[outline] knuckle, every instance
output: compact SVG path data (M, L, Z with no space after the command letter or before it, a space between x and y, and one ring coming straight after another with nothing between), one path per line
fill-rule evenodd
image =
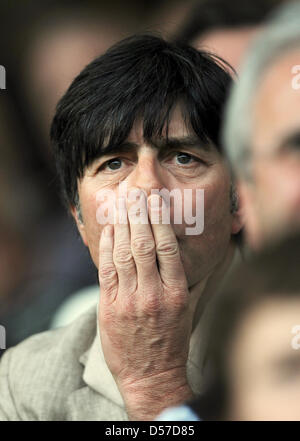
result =
M127 265L132 263L133 260L130 248L129 248L126 246L117 246L114 251L113 256L114 261L117 266L123 265L121 266Z
M131 297L132 296L127 296L123 301L120 308L120 313L119 311L120 316L123 320L128 319L134 320L136 316L136 312L135 303Z
M149 295L145 297L143 304L143 308L145 313L150 316L155 315L157 315L161 310L161 302L159 296L151 295Z
M109 280L101 279L100 277L99 282L101 291L107 296L110 296L114 294L116 289L116 280Z
M169 308L170 308L176 313L182 314L182 313L186 312L189 307L189 299L188 294L186 289L181 290L177 288L178 289L174 288L172 290L172 295L168 297L168 302Z
M183 296L181 292L181 295L174 296L173 299L172 304L174 311L183 312L187 309L187 300L186 296Z
M179 248L177 242L173 242L165 240L163 241L161 241L158 243L156 248L157 254L164 256L175 256L178 254L179 250Z
M99 276L102 281L105 280L114 280L116 276L116 272L115 267L113 264L114 263L106 263L102 265L100 265L99 270Z
M181 298L186 299L188 294L188 289L187 282L182 280L178 278L174 279L169 278L165 283L166 289L171 292L174 298Z
M156 257L155 256L155 246L153 241L149 241L149 238L139 237L132 240L132 250L135 256L139 258L142 258L147 259Z

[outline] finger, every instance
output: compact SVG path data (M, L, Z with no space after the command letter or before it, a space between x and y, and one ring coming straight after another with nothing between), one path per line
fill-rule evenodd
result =
M99 243L99 266L98 273L101 292L100 300L112 302L115 300L117 294L118 288L118 278L116 269L113 260L114 234L114 229L113 225L108 225L104 227L101 235Z
M155 244L150 224L149 223L146 196L144 192L138 189L134 190L131 190L127 201L129 224L130 222L131 244L132 252L136 267L138 286L142 288L152 286L155 290L155 284L159 284L159 275L156 261Z
M113 260L117 271L119 284L119 291L120 295L129 293L136 289L137 280L135 263L132 254L131 249L130 232L127 213L126 202L125 198L118 198L115 210L114 242Z
M170 216L166 215L168 208L163 199L158 195L153 194L148 199L148 204L152 229L155 242L156 251L159 267L159 271L160 277L165 286L172 288L172 287L186 286L186 278L180 254L179 246L172 226L170 220Z

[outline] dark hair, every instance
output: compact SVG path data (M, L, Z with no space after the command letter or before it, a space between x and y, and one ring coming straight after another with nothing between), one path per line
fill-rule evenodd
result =
M223 109L231 83L230 66L219 57L190 47L184 44L173 44L153 35L142 35L128 38L111 47L107 52L90 63L75 79L58 104L51 128L51 139L53 143L57 169L61 182L64 202L68 207L77 203L77 179L82 178L86 167L102 154L110 152L118 145L126 140L135 121L139 117L143 118L144 139L149 140L161 136L164 127L168 127L172 109L179 100L183 105L184 118L189 123L202 143L211 142L221 151L219 140Z
M284 0L240 0L236 2L225 0L199 0L192 9L186 21L178 31L174 37L174 41L183 41L191 43L196 38L211 30L223 28L230 28L255 25L258 25L265 20L267 16L273 9L276 5L280 4Z
M228 360L231 344L238 331L243 320L251 310L267 300L285 300L295 298L300 298L300 234L298 233L271 246L256 255L248 262L243 264L234 272L224 288L218 293L209 327L208 338L208 348L206 356L206 367L207 378L206 389L203 395L197 399L190 402L191 406L201 419L214 420L222 419L226 412L230 397L230 374L228 370Z

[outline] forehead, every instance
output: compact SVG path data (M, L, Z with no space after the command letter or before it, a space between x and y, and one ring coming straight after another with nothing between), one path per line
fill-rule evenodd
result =
M252 109L253 115L252 145L254 149L273 149L281 140L300 128L300 85L298 88L294 87L297 79L295 72L297 68L294 66L299 66L298 73L300 75L300 48L286 52L278 57L265 71L258 86ZM300 84L300 76L297 84Z

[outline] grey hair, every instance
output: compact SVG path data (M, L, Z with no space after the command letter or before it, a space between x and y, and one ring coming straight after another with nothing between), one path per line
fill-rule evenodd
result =
M84 223L83 220L81 209L79 198L78 192L76 192L75 201L75 207L79 223L83 224Z
M237 191L235 186L232 181L230 189L230 213L233 214L238 211L239 207L239 200Z
M253 98L262 76L267 67L269 66L283 53L300 46L300 1L293 1L281 7L274 12L266 23L267 27L259 35L254 41L246 55L239 79L233 87L227 106L225 114L223 130L223 141L228 158L234 171L237 176L241 176L247 179L251 179L251 147L250 145L253 114L252 110Z

